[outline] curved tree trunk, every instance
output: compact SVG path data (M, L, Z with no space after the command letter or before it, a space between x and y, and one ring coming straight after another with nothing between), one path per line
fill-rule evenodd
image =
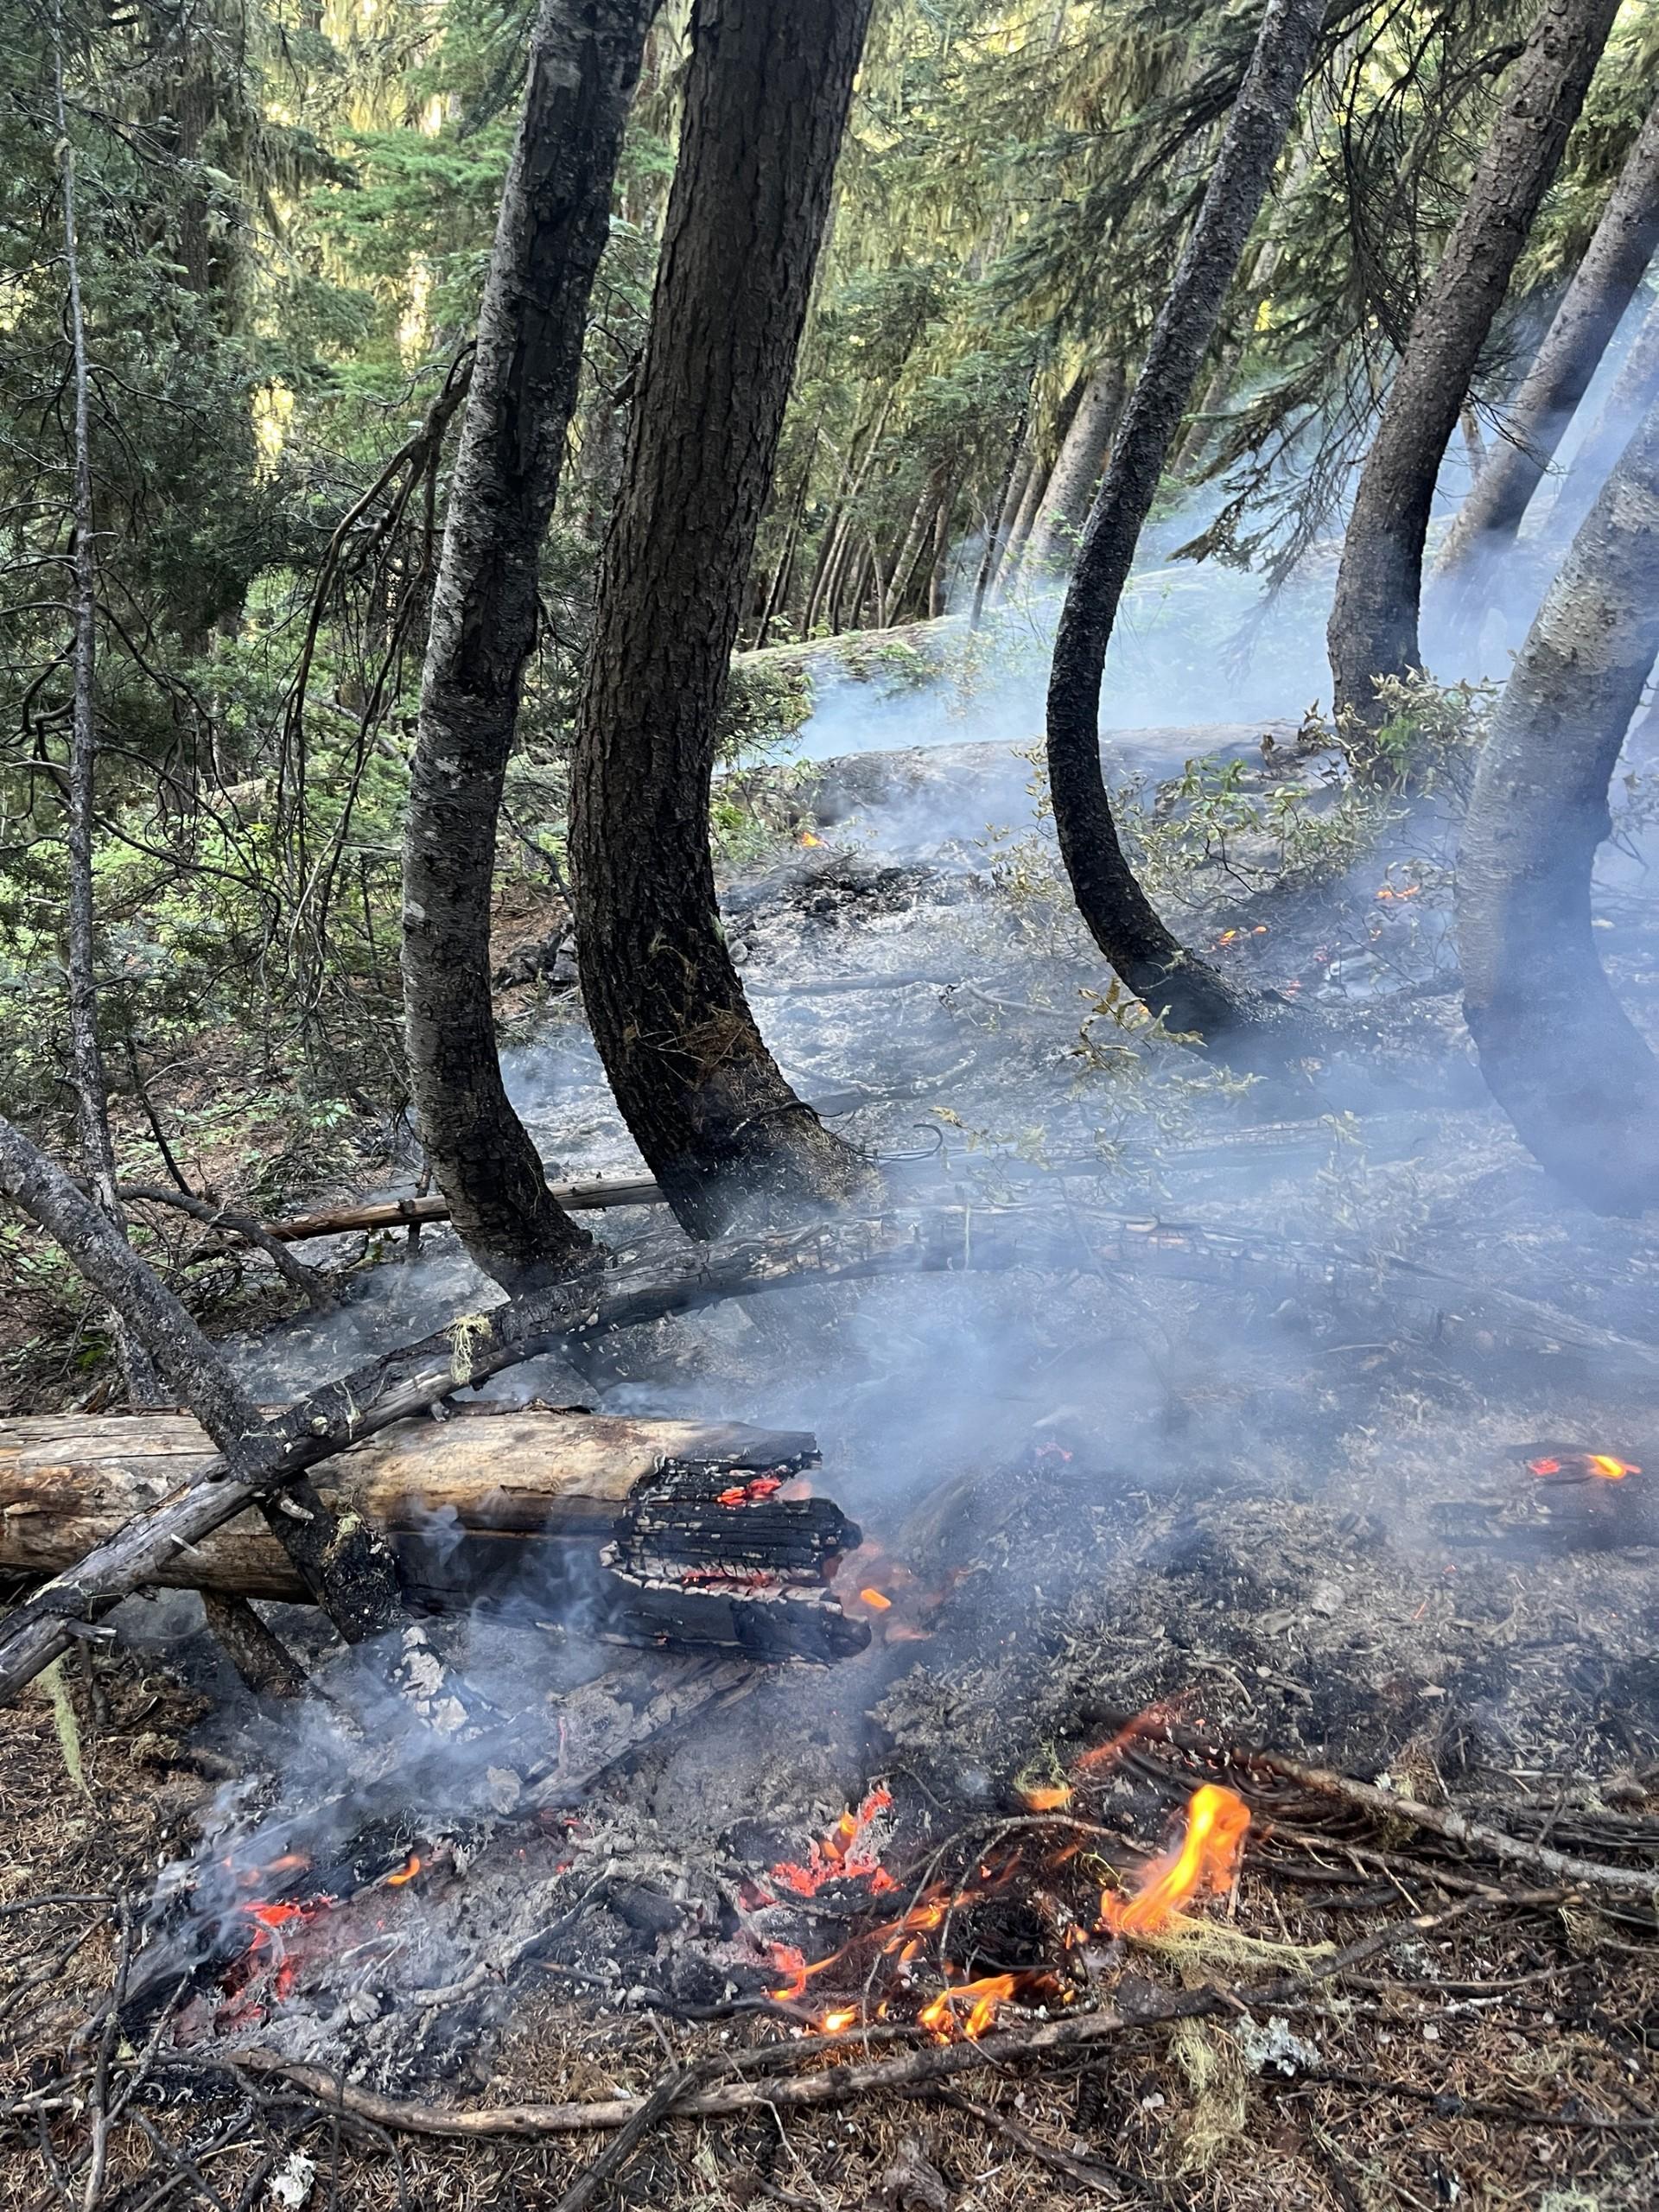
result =
M1095 940L1126 984L1178 1030L1214 1035L1288 1011L1281 1002L1242 994L1179 944L1141 890L1120 845L1100 763L1099 700L1106 652L1140 536L1236 264L1269 184L1324 17L1323 0L1270 0L1252 61L1234 108L1192 232L1157 322L1105 477L1088 522L1059 621L1047 699L1047 761L1057 832L1073 891Z
M509 1288L523 1289L582 1260L591 1242L549 1194L537 1151L507 1099L500 1074L491 1001L489 937L498 813L526 663L536 639L537 559L556 492L579 377L588 296L607 233L613 174L654 0L543 0L532 44L524 115L504 194L480 315L477 357L450 495L427 654L404 846L404 979L407 1047L416 1124L461 1237L477 1264Z
M1123 408L1125 374L1122 360L1113 359L1099 365L1090 376L1063 442L1024 551L1026 573L1034 578L1059 577L1071 564Z
M1506 553L1553 456L1659 245L1659 105L1656 99L1637 136L1592 240L1525 377L1508 409L1503 436L1459 511L1438 558L1437 569L1459 595L1452 619L1464 621L1493 560Z
M1659 1062L1620 1007L1603 972L1592 934L1591 880L1597 847L1609 835L1609 783L1659 645L1659 404L1655 404L1612 471L1542 603L1501 700L1477 775L1459 864L1459 934L1466 1017L1488 1084L1536 1159L1583 1199L1601 1211L1634 1212L1659 1202Z
M1383 715L1375 689L1377 678L1402 676L1421 667L1418 626L1424 546L1438 474L1478 359L1608 35L1619 0L1546 0L1510 79L1467 200L1417 312L1363 467L1347 529L1328 632L1336 714L1353 728L1375 729Z
M571 838L582 978L588 1013L620 1109L679 1219L703 1236L773 1201L797 1207L845 1198L867 1180L866 1164L792 1094L760 1039L722 938L709 848L709 797L715 732L744 586L772 471L870 0L697 0L682 136L620 493L603 559L574 756Z

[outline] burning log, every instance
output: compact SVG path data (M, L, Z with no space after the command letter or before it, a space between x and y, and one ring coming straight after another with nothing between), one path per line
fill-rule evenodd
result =
M844 1617L826 1584L861 1534L830 1498L807 1494L798 1478L819 1457L810 1436L731 1424L607 1417L534 1409L402 1425L356 1446L333 1463L327 1484L336 1508L366 1515L385 1532L411 1605L431 1612L488 1608L543 1619L573 1613L606 1634L677 1647L740 1652L754 1658L841 1657L869 1642L868 1625ZM62 1571L165 1496L199 1478L214 1456L206 1433L187 1414L147 1413L124 1416L38 1416L0 1423L0 1571L29 1580ZM281 1547L257 1515L245 1512L194 1542L179 1546L148 1580L227 1597L305 1602L309 1594Z

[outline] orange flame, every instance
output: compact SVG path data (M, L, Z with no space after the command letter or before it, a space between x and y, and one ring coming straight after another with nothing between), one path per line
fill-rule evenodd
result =
M1133 1893L1104 1892L1102 1898L1102 1921L1115 1933L1148 1933L1164 1927L1175 1911L1194 1895L1224 1891L1231 1883L1249 1824L1249 1808L1234 1793L1216 1784L1204 1784L1194 1792L1187 1806L1185 1832L1179 1845L1151 1862L1143 1871Z
M978 2039L995 2021L999 2005L1014 1996L1016 1978L1008 1973L964 1983L945 1990L920 2010L918 2018L920 2025L947 2040L957 2031L969 2040ZM954 2008L965 2003L969 2008L965 2019L958 2023Z
M1071 1803L1073 1795L1070 1783L1061 1782L1052 1784L1022 1787L1017 1791L1020 1800L1032 1812L1039 1814L1060 1810Z
M833 2035L842 2033L857 2023L859 2017L858 2008L855 2005L829 2011L821 2016L815 2024L821 2032Z
M1529 1471L1538 1476L1547 1478L1573 1470L1603 1479L1615 1481L1643 1472L1641 1465L1606 1453L1583 1452L1529 1459L1527 1463Z
M882 1894L899 1886L880 1863L877 1841L869 1834L879 1815L893 1806L891 1792L878 1783L866 1795L856 1809L844 1812L823 1843L812 1842L806 1864L779 1862L770 1870L773 1879L799 1897L811 1897L830 1880L849 1878L865 1880L874 1893Z
M387 1886L401 1886L411 1881L422 1872L423 1862L419 1854L411 1853L404 1868L386 1875L385 1881Z
M878 1612L884 1612L891 1609L893 1600L878 1589L872 1586L861 1589L858 1593L859 1599L864 1603Z

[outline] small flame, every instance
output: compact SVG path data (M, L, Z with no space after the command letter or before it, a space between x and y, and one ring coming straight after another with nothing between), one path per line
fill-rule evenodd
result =
M1606 1453L1585 1452L1529 1459L1529 1471L1543 1478L1573 1471L1605 1480L1616 1481L1643 1472L1641 1465Z
M1234 1793L1216 1784L1204 1784L1194 1792L1187 1807L1184 1835L1179 1847L1160 1855L1144 1869L1135 1890L1128 1897L1109 1891L1102 1896L1102 1921L1115 1933L1147 1933L1160 1929L1192 1895L1224 1892L1231 1883L1249 1824L1249 1808Z
M958 2031L968 2040L976 2040L994 2023L999 2006L1014 1995L1017 1979L1009 1973L965 1982L945 1990L920 2010L917 2018L923 2027L947 2040ZM966 2003L969 2008L965 2019L958 2023L954 2008Z
M1020 1800L1031 1812L1041 1814L1060 1810L1071 1803L1073 1794L1070 1784L1062 1781L1056 1783L1020 1787L1018 1791Z
M878 1612L885 1612L892 1608L893 1600L874 1586L860 1589L858 1595L861 1600Z
M411 1853L404 1867L387 1875L385 1880L387 1886L401 1886L415 1879L423 1870L423 1861L419 1854Z
M879 1840L870 1834L880 1815L893 1807L892 1794L879 1783L868 1791L856 1809L844 1812L824 1842L811 1844L806 1865L780 1861L771 1869L773 1879L799 1897L810 1897L831 1880L849 1878L864 1879L875 1894L894 1890L898 1885L879 1863Z
M823 841L810 831L803 831L798 841L800 846L810 849L821 846Z
M842 2033L858 2023L859 2009L855 2005L831 2010L822 2015L816 2024L819 2031L831 2035Z

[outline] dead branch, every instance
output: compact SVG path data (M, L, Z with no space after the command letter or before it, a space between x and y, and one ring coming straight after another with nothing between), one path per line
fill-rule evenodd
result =
M325 1280L286 1249L286 1244L258 1220L235 1209L196 1196L192 1192L157 1186L123 1184L118 1187L122 1200L176 1209L207 1226L225 1230L240 1236L266 1255L286 1281L302 1293L314 1310L321 1313L332 1310L335 1300Z
M360 1230L372 1230L448 1220L451 1215L448 1200L436 1192L359 1205L348 1203L258 1224L264 1236L278 1245ZM618 1178L550 1185L552 1195L568 1211L664 1204L659 1186L650 1178ZM222 1213L215 1217L238 1230L241 1222Z

